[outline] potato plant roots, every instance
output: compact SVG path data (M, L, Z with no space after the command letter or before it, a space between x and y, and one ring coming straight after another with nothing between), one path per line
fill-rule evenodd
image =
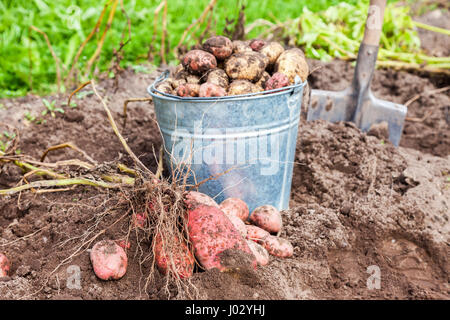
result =
M119 162L107 163L99 163L78 147L69 142L50 147L44 152L38 161L29 156L16 154L19 137L18 132L4 151L0 151L0 167L13 164L23 169L24 173L22 180L15 187L0 191L0 196L10 196L18 193L18 205L20 205L20 197L23 192L45 193L71 190L77 186L84 185L96 187L106 199L102 203L100 212L93 215L86 230L80 236L65 240L60 245L73 244L70 255L59 263L46 278L41 290L52 276L60 267L69 263L75 257L85 252L110 229L121 225L119 239L128 245L132 233L136 234L131 239L136 239L134 257L138 259L140 267L145 264L149 272L142 274L145 284L144 288L147 293L150 285L155 285L157 270L155 258L156 235L160 238L167 266L163 289L167 297L194 298L198 297L198 291L189 279L183 279L177 272L179 262L176 257L182 256L186 247L179 245L182 240L192 253L192 247L188 239L186 209L183 199L186 188L186 174L190 173L189 167L174 168L176 173L169 180L162 178L162 164L163 148L159 153L158 168L156 174L149 170L132 151L121 134L104 99L100 96L93 81L88 81L75 91L90 84L104 108L111 126L133 163L131 167ZM84 160L72 159L54 162L44 162L49 152L65 148L73 149L82 156ZM69 205L74 208L82 206L81 202ZM126 244L124 250L129 250Z

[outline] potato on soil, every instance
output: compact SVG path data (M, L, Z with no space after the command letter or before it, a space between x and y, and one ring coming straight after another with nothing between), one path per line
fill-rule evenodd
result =
M221 97L226 95L226 91L224 88L214 84L208 82L201 84L199 91L199 97Z
M247 239L247 243L255 257L257 262L259 266L264 266L268 264L270 259L268 251L263 247L257 243L253 241Z
M261 77L255 84L260 87L264 90L267 79L268 81L271 77L270 74L266 71L264 71L263 75Z
M215 57L211 53L201 50L190 50L182 59L182 64L187 71L193 74L197 75L201 75L207 71L213 69L217 67L217 61Z
M304 81L308 78L309 68L305 58L300 55L301 50L296 48L284 51L278 58L275 64L274 71L279 72L285 74L288 78L290 84L293 84L296 74L300 77L301 81Z
M265 55L268 57L269 61L269 65L274 65L280 55L284 52L284 48L283 47L280 43L276 42L270 42L266 44L259 50L260 53Z
M213 69L208 72L206 76L206 82L214 84L218 86L226 89L227 88L229 84L229 80L228 76L224 70L222 69L216 68L218 69Z
M96 243L92 249L90 255L90 259L93 266L94 271L97 277L103 280L117 280L123 277L127 270L127 256L123 248L118 245L115 241L109 240L104 240Z
M259 53L255 52L244 52L233 54L225 63L225 70L228 76L232 79L248 80L255 82L259 80L266 68L268 59L267 57Z
M193 255L184 241L180 240L178 237L174 236L174 243L172 249L166 248L163 244L162 236L159 234L155 237L154 252L156 265L158 269L163 275L167 275L170 269L172 271L182 279L189 278L193 273L195 262Z
M275 72L270 79L266 81L265 86L265 90L271 90L280 88L285 87L289 85L289 80L287 76L282 73L278 72Z
M146 215L143 211L143 213L137 213L132 215L133 221L134 226L137 228L141 228L141 229L145 228L146 223L147 219L146 220Z
M281 215L279 211L274 207L270 205L262 205L264 206L257 207L251 214L249 218L250 222L255 225L271 233L276 233L281 230L282 222Z
M10 270L10 263L7 257L2 253L0 253L0 278L9 276L8 275Z
M271 234L267 231L256 226L252 225L246 225L247 233L247 239L258 243L262 243L265 238Z
M206 40L203 44L203 49L208 52L213 54L217 59L222 60L227 58L232 54L233 50L233 46L231 40L223 36L215 36Z
M244 41L236 40L232 42L233 48L233 53L240 53L247 52L251 52L253 51L251 47L246 43Z
M293 247L291 243L287 240L282 238L270 235L271 236L266 237L263 242L263 246L268 252L270 254L277 257L284 258L291 257L293 254Z
M188 229L189 239L193 246L195 255L200 264L207 270L217 268L221 271L227 270L227 267L222 264L220 254L229 249L234 251L238 250L248 254L252 253L246 241L235 228L232 223L220 209L216 207L203 205L200 205L188 210ZM255 259L251 262L251 266L256 267L256 258L252 257Z
M244 239L247 237L247 229L245 223L238 217L234 215L228 214L225 213L226 217L231 221L233 225L239 232Z
M249 44L250 48L255 51L260 51L266 44L267 43L263 40L257 39L252 39Z
M228 198L221 202L219 206L222 211L226 214L235 216L245 222L248 218L249 214L249 209L246 203L242 200L238 198Z
M229 86L228 91L228 95L230 96L235 95L239 95L253 93L261 92L261 87L249 81L245 80L234 80Z
M187 83L179 86L176 91L177 95L181 97L198 97L199 95L200 88L200 84Z
M195 191L188 191L184 196L184 201L186 205L189 209L197 206L201 204L209 206L211 206L219 208L219 206L216 201L207 195L203 193Z

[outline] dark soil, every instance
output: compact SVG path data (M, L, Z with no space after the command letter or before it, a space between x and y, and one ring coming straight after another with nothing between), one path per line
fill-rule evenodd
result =
M388 70L376 70L373 89L377 97L402 103L419 93L422 97L408 107L408 118L420 118L429 113L424 121L407 121L399 149L375 136L364 134L351 123L301 122L292 189L291 209L282 213L284 228L281 236L290 240L294 246L294 257L287 259L272 258L269 266L251 270L242 268L222 273L215 270L196 273L191 280L202 299L449 299L450 203L450 163L449 96L447 92L431 95L429 91L449 84L449 79ZM152 270L147 260L141 263L150 253L150 244L145 241L137 241L140 232L129 232L130 217L126 216L116 224L110 225L126 213L115 191L106 192L89 187L78 187L66 192L4 196L0 198L0 250L13 262L10 277L0 279L0 299L181 299L189 297L174 286L165 287L165 279L154 270L155 281L145 289L146 278ZM45 124L31 124L23 118L27 109L36 115L44 109L41 98L32 96L11 100L0 101L8 109L0 110L1 130L6 129L5 123L19 128L21 152L38 158L47 147L71 141L99 162L120 161L131 164L109 125L100 103L95 96L89 95L81 99L73 98L78 106L52 118L47 115ZM150 169L156 170L155 154L162 144L151 103L140 102L129 105L127 127L121 130L133 150ZM104 239L124 239L128 235L131 246L128 252L129 265L126 275L119 281L100 281L93 273L88 253L94 242L84 242L96 234L96 241ZM100 94L106 97L116 120L121 124L123 101L129 97L146 97L146 88L155 78L156 74L135 74L127 70L119 79L119 89L114 88L114 81L109 79L98 83ZM354 70L348 62L333 61L310 76L311 87L337 91L348 85ZM0 168L0 189L13 187L22 179L22 172L11 163ZM71 150L51 152L46 161L57 161L81 156ZM72 270L69 266L81 269L80 290L71 286ZM380 287L371 288L374 273L379 270ZM68 97L61 95L47 98L60 104Z

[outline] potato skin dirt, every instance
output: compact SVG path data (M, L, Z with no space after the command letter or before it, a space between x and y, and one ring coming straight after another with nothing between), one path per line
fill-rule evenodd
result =
M282 221L280 212L274 207L270 205L262 205L264 206L257 207L251 214L249 219L251 223L271 233L276 233L280 231L282 226Z
M154 249L155 257L155 261L159 271L164 275L168 274L170 270L182 279L188 278L192 276L195 264L195 260L187 245L181 240L175 236L174 244L177 244L172 248L163 248L163 239L159 233L155 238L155 244ZM174 268L172 264L171 260L173 260Z
M182 64L186 70L193 74L200 75L211 69L217 68L217 61L215 57L211 53L201 50L190 50L182 59Z
M103 280L117 280L123 277L127 270L127 263L128 261L127 256L123 248L118 245L115 241L109 240L103 240L96 243L91 250L90 257L94 271L97 277Z
M200 204L188 211L188 225L189 239L193 246L195 255L201 265L207 270L214 268L224 271L230 266L223 265L220 256L221 253L229 249L240 251L251 255L252 253L248 245L239 232L221 210L215 207ZM253 256L252 266L256 268L256 260Z

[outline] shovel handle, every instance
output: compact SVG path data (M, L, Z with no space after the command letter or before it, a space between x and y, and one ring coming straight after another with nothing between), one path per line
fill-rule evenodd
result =
M380 40L383 22L384 13L386 5L386 0L370 0L370 3L367 17L366 22L364 35L362 43L369 45L378 46Z

